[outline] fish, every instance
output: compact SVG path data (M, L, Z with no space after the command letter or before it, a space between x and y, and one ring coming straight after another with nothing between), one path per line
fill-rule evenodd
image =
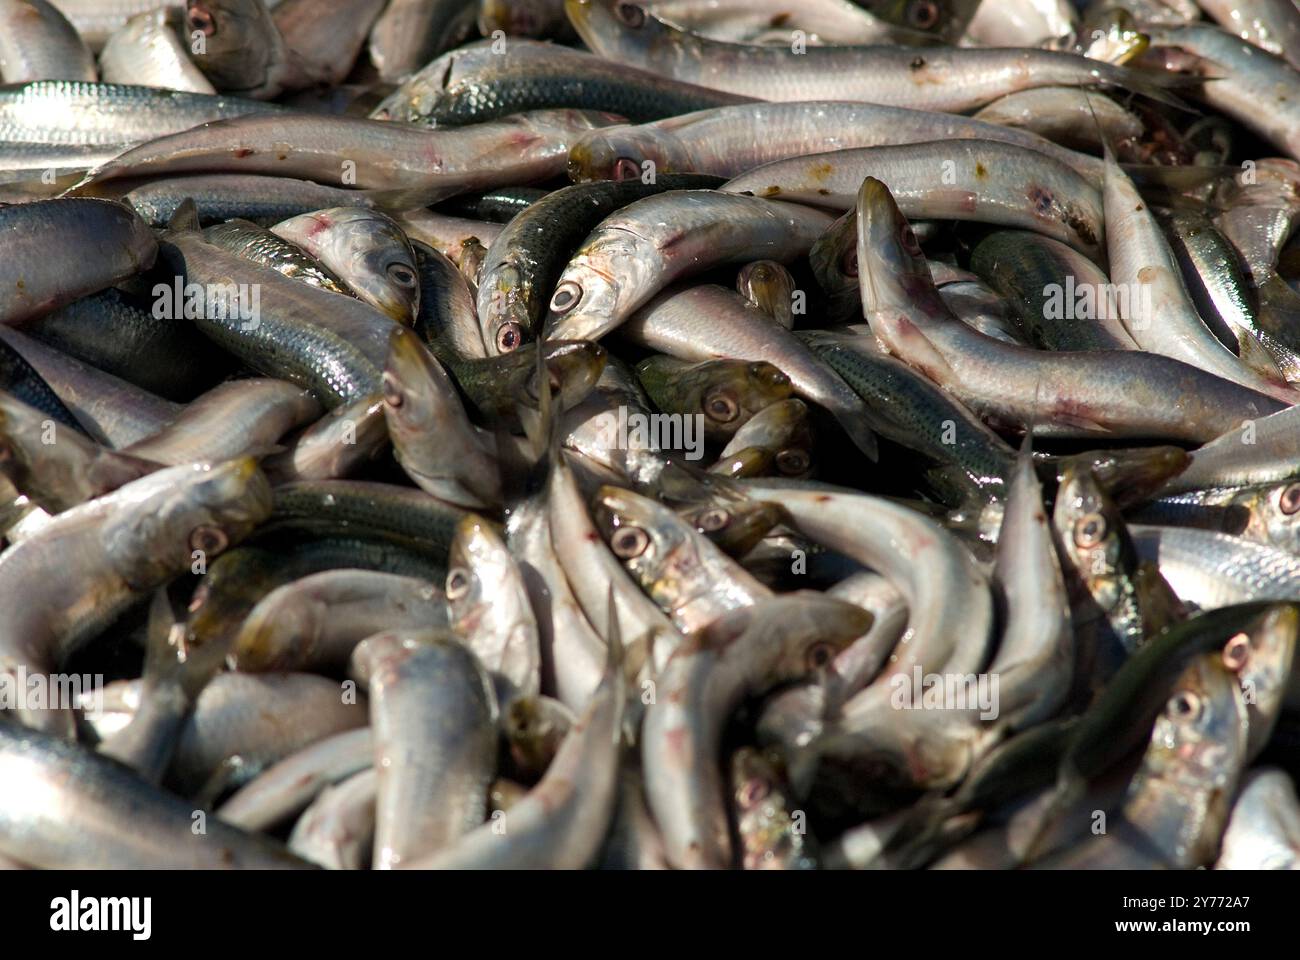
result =
M57 7L43 0L6 0L0 7L0 78L6 84L40 80L97 81L95 59L74 28Z

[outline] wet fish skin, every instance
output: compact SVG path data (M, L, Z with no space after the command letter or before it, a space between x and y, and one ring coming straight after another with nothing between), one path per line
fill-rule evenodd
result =
M658 679L655 701L647 709L642 739L642 760L650 809L662 831L669 863L679 869L717 869L731 866L732 852L717 754L723 721L744 695L761 693L781 681L805 678L826 668L839 650L870 626L872 616L860 607L810 593L795 593L731 611L716 619L675 652Z
M206 800L230 787L241 787L264 769L320 739L366 725L367 708L366 696L346 691L338 681L308 673L251 674L228 671L217 675L203 690L181 732L167 780L188 797L197 795Z
M62 739L11 724L0 724L0 763L8 783L45 784L42 803L32 804L30 791L9 790L0 804L0 850L30 865L53 869L149 869L164 866L171 869L306 868L310 865L291 855L280 843L218 822L210 823L204 835L193 832L193 805L152 785L122 765Z
M649 185L640 180L574 185L553 192L516 217L490 241L476 300L483 344L490 355L509 352L540 333L547 305L566 263L581 241L607 216L637 200L675 189L717 187L720 179L689 176L656 176Z
M706 190L682 190L641 199L608 217L594 229L559 277L546 321L547 336L556 339L597 339L623 323L640 306L677 279L713 266L752 259L759 251L767 258L785 262L803 254L831 221L825 214L790 204Z
M450 552L446 594L452 632L496 676L505 681L501 698L504 705L517 697L536 696L540 691L540 652L538 627L520 570L499 534L480 516L470 514L460 522Z
M288 842L289 850L306 860L326 869L364 869L370 861L374 840L378 775L372 766L353 774L339 784L328 787L312 802L295 823Z
M460 129L432 130L359 118L283 112L273 118L251 115L206 123L140 144L91 172L74 189L82 192L116 178L197 173L239 173L303 178L328 186L352 186L362 189L414 191L416 196L405 204L411 209L460 192L514 182L542 179L562 173L572 140L578 135L610 121L603 113L561 110L536 112ZM429 162L436 153L441 162Z
M0 471L23 493L53 513L69 509L159 469L160 465L107 450L73 429L62 427L39 411L5 392L0 392Z
M0 78L5 84L41 80L66 80L94 82L97 78L94 58L73 27L56 7L45 0L5 0L0 5Z
M187 45L183 45L180 32L184 19L178 9L163 7L131 18L122 28L109 37L100 56L99 63L102 81L108 83L131 84L215 95L217 90L190 58Z
M204 239L229 251L276 270L284 275L339 294L353 296L352 291L330 268L300 246L263 227L237 217L208 227L203 230Z
M1122 435L1201 442L1239 423L1241 418L1275 410L1283 401L1232 382L1174 358L1127 350L1055 353L1014 346L979 335L954 318L934 288L918 244L902 232L907 222L880 181L867 177L859 194L859 279L867 321L885 347L946 389L986 420L1023 429L1032 425L1036 433L1070 436ZM1233 362L1233 356L1215 340L1212 346Z
M290 280L273 269L256 264L206 241L199 231L194 205L183 205L163 239L163 260L181 285L196 284L203 294L200 315L193 320L200 331L262 373L292 381L312 391L329 409L380 389L381 369L390 332L398 325L368 305ZM232 303L229 291L235 290L239 301Z
M826 408L869 460L877 457L876 441L872 430L880 426L870 409L854 391L799 340L732 291L712 285L665 290L639 310L622 326L620 333L639 345L685 360L701 361L716 358L773 361L790 378L797 396Z
M0 208L0 231L11 237L0 283L5 292L0 298L0 323L18 323L49 311L148 269L156 258L157 243L145 224L129 207L109 201L89 199L52 199ZM95 255L79 257L78 268L72 271L67 259L77 248ZM59 250L51 249L50 243L57 239Z
M389 3L372 28L369 41L370 57L385 82L397 82L430 61L449 40L448 32L464 8L471 5L464 0L398 0Z
M565 47L523 39L511 39L502 54L494 40L470 44L442 55L414 74L371 114L373 118L438 125L460 125L484 122L522 111L568 107L603 110L631 120L648 120L751 99L676 81L660 73L633 69L624 63L612 64L605 59Z
M161 430L179 414L181 407L54 349L14 329L0 325L0 339L8 349L19 355L39 376L73 415L79 428L99 442L115 448L130 444ZM44 410L62 423L58 411Z
M47 80L6 87L0 91L0 130L8 141L41 144L99 145L118 148L184 130L201 123L252 113L284 113L284 107L233 97L164 90L136 85L65 80Z
M1101 196L1094 184L1054 158L1016 144L974 139L860 148L776 161L737 176L723 188L728 191L789 200L839 210L851 208L864 175L887 181L905 216L918 218L973 219L1038 231L1095 258L1105 241ZM952 181L934 179L934 169L950 171Z
M399 327L392 335L390 352L382 378L386 420L398 462L417 484L431 494L472 509L495 504L501 499L501 478L495 458L484 450L445 371L420 343L416 334Z
M378 782L374 868L393 869L453 847L458 839L482 823L486 812L488 786L495 775L498 707L487 671L471 650L452 640L425 632L386 631L364 640L351 655L356 663L366 662Z
M274 484L341 478L362 464L376 457L388 442L382 395L371 394L337 407L287 443L287 449L263 460L263 468Z
M341 569L314 574L276 588L260 600L247 617L234 640L229 658L234 669L252 672L312 671L332 674L341 672L358 643L383 630L411 630L449 626L443 590L428 580L376 571Z
M959 113L975 109L1011 92L1043 85L1090 86L1103 83L1160 95L1160 87L1147 84L1133 71L1058 51L941 48L933 51L886 45L853 47L813 46L797 52L788 44L776 47L721 43L674 28L634 5L619 7L617 0L566 0L566 10L579 34L591 49L616 62L669 73L674 77L727 92L777 101L868 98L878 103Z
M215 557L245 536L270 513L270 489L254 461L248 458L219 465L193 464L158 471L124 486L114 493L65 512L32 537L0 554L0 591L7 596L6 609L22 612L8 619L0 648L0 660L8 674L22 667L39 674L55 669L70 652L93 637L138 596L191 567L195 553ZM54 730L70 718L66 710L49 709L19 717L27 723Z
M1285 772L1276 768L1263 768L1249 774L1234 804L1223 838L1219 857L1214 866L1215 870L1252 869L1300 869L1300 817L1294 784Z
M624 751L621 732L627 695L621 645L615 636L601 679L586 707L566 737L542 780L505 814L505 832L494 829L501 818L494 815L493 822L483 824L445 852L405 864L412 869L576 869L586 866L596 855L613 817L617 799L621 761Z
M373 762L372 731L367 727L344 732L320 740L285 758L239 789L217 809L216 815L224 821L245 830L265 831L298 812L324 788L371 766Z

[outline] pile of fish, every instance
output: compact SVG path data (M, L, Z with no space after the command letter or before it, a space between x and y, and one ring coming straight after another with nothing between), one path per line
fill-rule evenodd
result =
M1300 237L1300 8L1286 0L537 0L0 0L0 867L22 868L1300 868Z

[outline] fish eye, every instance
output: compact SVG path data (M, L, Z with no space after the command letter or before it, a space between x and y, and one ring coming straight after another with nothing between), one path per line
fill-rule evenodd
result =
M859 269L857 250L854 248L846 252L843 257L841 263L841 272L849 277L857 277Z
M712 508L699 515L697 522L700 529L706 532L715 532L724 528L731 522L731 516L728 511L718 508Z
M1192 691L1184 691L1176 694L1167 702L1166 712L1171 719L1179 721L1194 721L1200 716L1203 706L1201 698Z
M1091 548L1100 544L1104 539L1107 533L1107 521L1100 513L1087 513L1077 520L1074 529L1074 539L1077 546L1081 548Z
M899 238L902 245L906 252L914 256L919 256L921 253L921 247L911 226L905 223L900 230Z
M639 5L628 2L620 2L615 5L614 11L617 17L626 25L635 29L644 25L646 18L645 11Z
M394 408L400 408L404 402L404 396L396 380L391 374L386 372L381 379L383 398L385 403Z
M702 406L704 411L709 418L719 423L730 423L738 417L740 412L739 406L736 401L724 392L719 390L707 395L704 399Z
M416 284L416 276L413 270L409 267L400 263L393 263L388 266L386 270L387 276L394 282L403 287L414 287Z
M791 448L778 452L775 460L776 466L781 473L792 476L804 473L810 467L810 457L806 451L796 448Z
M189 545L191 550L210 555L223 551L229 545L229 539L224 531L217 527L208 525L200 525L190 532Z
M634 159L627 157L619 157L616 161L613 168L613 179L618 181L639 179L641 175L641 167Z
M561 314L569 312L580 302L583 293L581 285L574 281L570 280L561 283L557 288L550 303L550 308L553 313Z
M823 641L819 641L811 646L807 651L806 660L808 669L815 672L823 669L831 663L835 656L835 651L832 645Z
M498 329L495 339L496 347L500 353L508 353L518 349L522 342L521 329L518 323L512 321L504 324Z
M632 559L642 554L649 545L649 537L643 529L633 526L625 526L618 529L611 539L610 546L615 555L622 559Z
M932 0L917 0L907 8L907 20L912 27L923 30L928 30L936 26L939 20L940 12L937 4Z
M1250 658L1251 646L1249 638L1245 633L1238 633L1229 640L1225 645L1222 652L1222 659L1225 667L1237 673L1246 666Z
M195 4L190 7L187 16L190 31L198 31L209 37L214 36L217 31L215 19L210 11L204 6Z
M1300 483L1294 483L1287 486L1281 493L1279 499L1279 507L1284 515L1288 516L1293 515L1300 510Z
M471 577L466 569L458 567L453 569L449 572L446 582L445 592L448 600L457 600L466 595L469 591L471 584Z

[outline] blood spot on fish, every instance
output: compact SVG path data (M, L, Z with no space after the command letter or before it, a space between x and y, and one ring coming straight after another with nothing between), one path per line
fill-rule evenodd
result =
M1142 212L1145 208L1142 203L1138 203L1135 207L1135 212Z
M823 180L833 172L833 166L827 162L822 162L816 164L810 168L811 175L816 179Z
M821 196L830 196L830 191L825 188L818 188L817 193Z
M815 502L822 503L830 502L832 498L829 495L821 494L815 498Z
M977 178L987 178L988 174L987 168L981 163L977 161L975 168L975 174Z
M1139 283L1148 284L1154 282L1157 275L1157 271L1155 267L1151 266L1145 266L1140 269L1137 274L1137 279Z
M774 185L767 188L763 191L763 196L775 196L781 194L781 187Z
M1048 216L1051 212L1056 201L1051 191L1037 185L1032 185L1027 192L1027 196L1036 214L1040 216Z
M780 28L789 22L792 14L783 12L773 16L770 21L770 26L773 28Z
M918 71L922 69L926 66L926 62L924 58L920 56L916 56L909 64L910 69L914 71Z

